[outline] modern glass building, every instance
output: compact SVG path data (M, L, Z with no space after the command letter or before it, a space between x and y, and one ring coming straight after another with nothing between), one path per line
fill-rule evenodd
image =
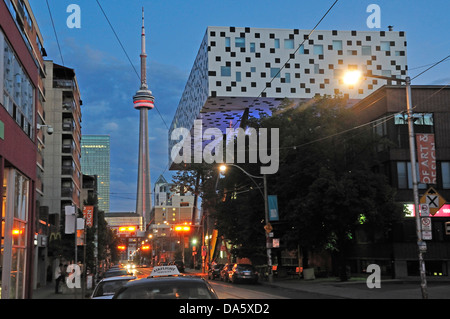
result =
M110 136L106 135L83 135L81 142L81 165L82 173L88 175L97 175L98 181L98 203L99 209L103 210L105 213L109 213L110 205Z

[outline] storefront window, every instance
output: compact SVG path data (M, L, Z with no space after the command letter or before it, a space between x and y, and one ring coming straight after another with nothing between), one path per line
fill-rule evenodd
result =
M27 242L26 242L28 226L27 222L28 218L29 204L29 179L24 176L14 169L10 168L5 168L3 184L2 215L2 235L1 268L2 272L1 279L1 286L2 298L20 299L24 297L26 256Z

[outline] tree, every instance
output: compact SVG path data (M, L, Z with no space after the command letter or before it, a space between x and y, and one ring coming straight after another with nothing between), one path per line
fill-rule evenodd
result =
M288 248L302 247L303 251L328 249L334 253L344 267L346 247L353 241L356 229L363 223L366 231L373 232L390 229L390 225L401 217L401 212L394 200L394 191L388 184L385 176L377 171L380 165L375 147L383 141L373 134L369 126L356 127L357 120L343 98L320 97L304 103L297 104L287 99L283 101L278 109L274 110L272 116L262 115L258 118L251 118L248 123L253 127L280 128L280 164L278 173L268 176L269 194L277 194L281 222L274 230L283 235L282 239ZM258 226L258 222L248 220L257 209L256 201L249 193L219 205L217 211L218 225L235 239L235 244L254 245L251 239L257 237L258 231L249 227L246 221ZM236 178L231 189L236 190L242 185ZM245 217L238 213L243 210L249 215ZM307 258L304 264L307 268Z

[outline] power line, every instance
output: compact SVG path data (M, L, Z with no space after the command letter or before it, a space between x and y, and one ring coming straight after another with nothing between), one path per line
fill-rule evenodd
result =
M293 55L294 55L298 52L305 42L307 40L308 40L311 35L332 9L336 4L339 0L335 0L335 1L316 24L310 32L303 40L301 43L294 52ZM257 101L262 95L268 87L278 76L292 58L290 56L277 73L271 78L270 82L266 83L265 87L264 88L261 92L253 101L249 108L253 106L253 103ZM238 122L236 122L233 127L235 127L237 123Z
M443 62L449 58L450 58L450 55L447 56L441 60L435 63L431 66L411 79L411 81L428 71L433 68L439 64Z
M124 47L112 24L107 16L100 3L98 0L96 0L97 3L108 23L111 29L120 45L128 60L137 76L140 82L140 76L131 60ZM169 129L169 128L158 108L156 105L154 107L157 111L160 117L167 129L168 131Z
M46 0L47 7L49 12L51 21L55 36L56 40L60 55L63 67L65 65L61 49L59 41L56 30L54 22L50 8L48 0Z

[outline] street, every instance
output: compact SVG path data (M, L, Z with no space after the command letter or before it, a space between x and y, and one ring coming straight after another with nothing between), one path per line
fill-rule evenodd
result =
M265 281L260 281L256 284L243 283L237 284L223 282L218 279L208 281L214 289L220 299L421 299L420 286L418 281L387 280L382 282L380 289L372 289L368 288L364 280L355 281L341 282L329 278L324 280L315 280L309 281L294 279L275 279L273 283ZM447 281L433 280L428 280L428 286L429 299L450 299L450 286ZM152 268L136 268L135 275L139 278L144 278L150 275ZM202 276L206 278L199 270L187 269L186 275Z

